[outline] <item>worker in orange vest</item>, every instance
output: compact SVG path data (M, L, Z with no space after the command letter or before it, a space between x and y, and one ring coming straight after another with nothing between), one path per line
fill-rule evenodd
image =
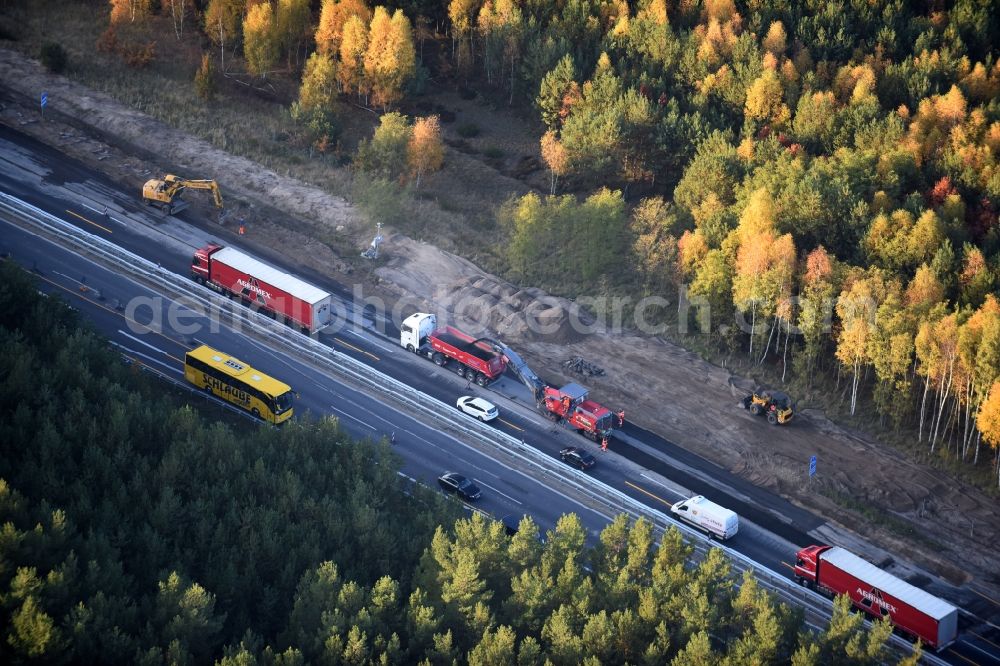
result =
M608 444L608 440L605 436L602 440L601 448L602 452L606 452L607 450Z
M618 411L616 415L618 420L618 425L620 429L624 425L625 411L623 408Z

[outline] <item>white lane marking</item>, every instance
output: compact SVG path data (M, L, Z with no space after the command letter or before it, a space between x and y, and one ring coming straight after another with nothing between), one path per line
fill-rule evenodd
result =
M80 285L84 285L85 283L59 271L53 271L53 274L58 275L65 278L70 281Z
M366 408L354 401L349 399L344 398L344 401L359 409L363 411L382 422L387 424L392 425L392 422L378 414L373 411Z
M183 372L177 368L170 365L164 362L142 353L131 349L111 340L111 344L112 344L118 347L118 348L135 356L140 357L151 363L154 363L163 367L170 371L183 376Z
M367 342L389 353L395 353L397 349L382 344L373 339L372 335L364 335L352 329L348 329L346 332L363 339Z
M166 354L165 350L158 348L138 338L131 335L120 329L118 329L118 333L154 351L164 354Z
M660 486L679 497L684 498L688 495L681 493L658 480L646 475L645 473L640 473L640 476L655 484Z
M375 427L342 410L336 408L335 406L331 405L330 407L333 411L338 413L352 420L357 422L374 431L378 431Z
M522 505L522 502L512 497L485 483L478 479L475 479L478 483L485 487L502 496L514 502L519 505Z

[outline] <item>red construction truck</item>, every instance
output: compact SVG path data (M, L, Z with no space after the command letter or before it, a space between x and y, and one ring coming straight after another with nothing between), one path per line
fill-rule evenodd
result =
M258 309L293 326L299 327L305 334L310 334L330 324L332 316L332 296L321 289L266 264L234 248L211 244L196 251L192 260L191 270L192 278L232 298L239 298L244 304Z
M543 398L538 404L541 413L554 421L565 420L568 425L594 441L599 441L611 437L613 426L613 413L598 403L588 399L588 391L582 385L571 383L559 388L548 386L544 387Z
M876 618L888 616L891 622L903 633L919 639L926 645L938 651L954 642L957 634L958 608L896 577L840 547L812 545L797 552L794 574L799 583L833 596L846 594L857 608Z
M400 344L409 351L426 356L440 366L453 368L458 374L484 387L502 375L506 368L506 359L492 348L491 344L482 339L476 339L456 328L449 326L438 327L435 314L415 313L404 320L400 327Z

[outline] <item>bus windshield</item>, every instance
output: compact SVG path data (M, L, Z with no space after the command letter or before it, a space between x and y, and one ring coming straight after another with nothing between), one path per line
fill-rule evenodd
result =
M291 390L278 396L274 399L275 403L275 413L281 413L292 407L292 402L294 397L294 393Z

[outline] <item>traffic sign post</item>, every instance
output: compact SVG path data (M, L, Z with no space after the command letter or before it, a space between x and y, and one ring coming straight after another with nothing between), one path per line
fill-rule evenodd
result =
M809 476L811 480L816 474L817 460L817 456L813 455L810 460L809 467Z
M40 103L41 113L44 118L44 109L47 105L48 97L46 92L42 92L40 96Z

